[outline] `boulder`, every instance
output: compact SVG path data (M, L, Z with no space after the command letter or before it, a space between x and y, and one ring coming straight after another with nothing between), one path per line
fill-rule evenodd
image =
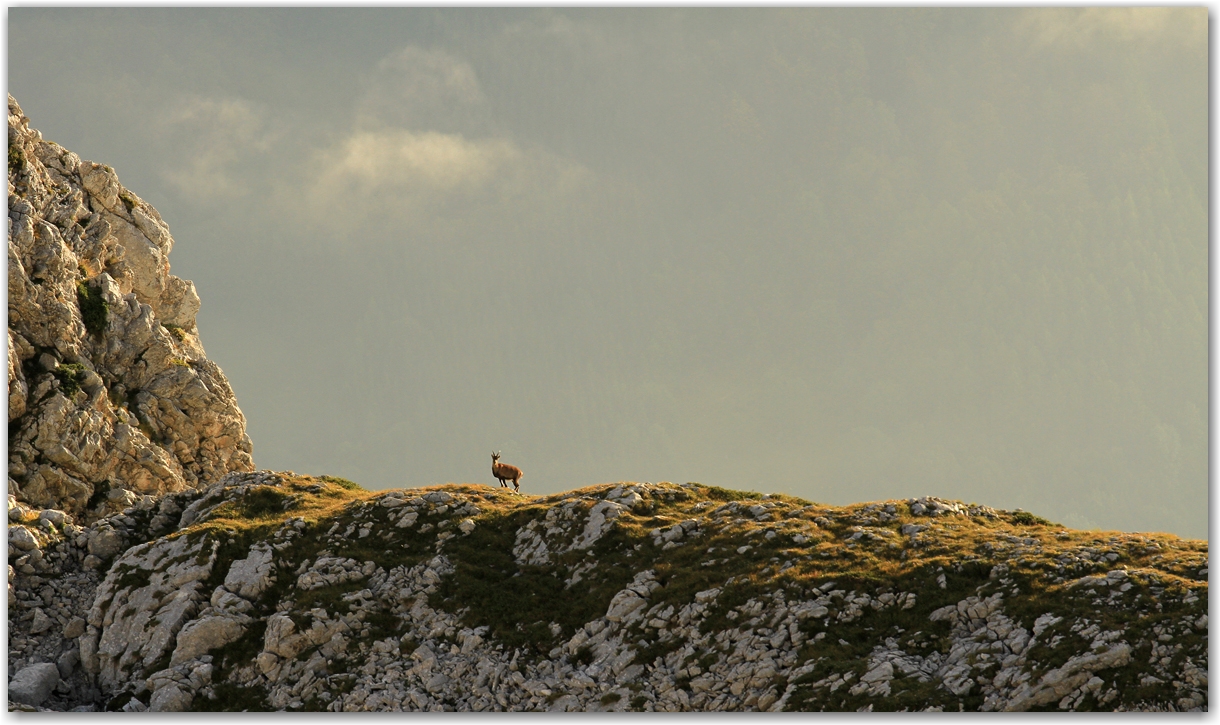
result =
M622 622L646 604L645 600L632 590L627 589L619 592L612 599L605 615L606 619L612 622Z
M232 564L223 583L227 590L246 599L254 600L269 586L274 569L273 552L270 545L265 542L261 542L251 547L247 557Z
M296 632L295 623L286 615L277 613L268 617L264 640L263 650L286 659L294 658L307 644L307 640L301 635Z
M610 529L614 520L624 511L625 507L612 501L604 500L594 505L590 511L589 518L584 529L579 537L574 542L570 548L581 550L591 547Z
M169 684L153 692L147 709L151 712L183 712L191 705L195 695L178 684Z
M213 649L223 646L239 639L247 628L248 618L239 619L226 616L209 616L189 622L182 627L177 636L176 645L171 658L171 665L175 665L195 658Z
M81 617L75 617L64 627L63 636L66 639L74 639L84 634L86 627L86 621Z
M47 509L40 512L39 518L52 524L58 527L63 526L71 521L70 517L65 512L54 509Z
M19 525L10 525L9 530L9 536L10 544L20 550L27 551L38 548L41 544L41 540L32 530L25 526Z
M65 679L69 678L76 667L80 662L80 655L78 649L69 649L59 656L56 662L57 669L61 678Z
M34 706L41 705L50 695L60 680L60 672L55 664L47 663L41 663L28 666L19 671L9 683L8 698L12 701Z
M49 630L53 626L54 622L41 608L35 608L29 631L33 634L40 634Z
M104 561L111 558L123 550L123 538L118 532L111 528L99 528L93 530L89 536L87 545L89 553Z

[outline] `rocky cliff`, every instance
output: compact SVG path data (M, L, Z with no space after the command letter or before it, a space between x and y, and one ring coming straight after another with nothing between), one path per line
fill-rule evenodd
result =
M1073 531L1031 515L927 497L838 507L694 484L630 483L599 485L550 496L517 495L474 483L371 492L343 479L254 470L241 413L220 370L205 358L193 321L199 302L191 284L168 274L171 237L156 211L121 186L113 172L41 139L9 98L9 708L64 710L641 710L1198 710L1207 708L1207 543L1161 534Z
M34 507L52 507L87 520L132 505L140 495L158 495L213 482L230 471L252 471L251 444L245 432L245 421L223 372L206 357L194 323L200 302L192 284L169 273L168 257L174 242L158 211L122 186L112 168L88 161L40 136L10 95L8 122L8 326L9 494Z
M10 671L17 673L9 698L52 709L171 710L833 710L1199 710L1207 706L1207 544L1167 535L1074 531L1016 512L927 498L835 507L691 484L629 483L596 486L547 497L519 496L481 484L370 492L341 479L265 471L235 474L208 488L151 498L82 530L55 512L9 512L48 521L46 537L10 538Z

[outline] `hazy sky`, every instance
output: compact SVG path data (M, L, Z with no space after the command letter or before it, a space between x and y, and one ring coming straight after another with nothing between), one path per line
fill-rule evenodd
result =
M172 272L195 282L204 304L197 320L206 351L227 373L248 420L257 466L347 477L373 488L491 480L489 451L524 469L523 490L540 494L611 480L694 481L836 503L932 495L1030 511L1070 526L1155 530L1206 538L1208 493L1208 21L1206 8L1016 9L127 9L9 8L8 87L44 137L117 170L123 183L159 209L175 236Z

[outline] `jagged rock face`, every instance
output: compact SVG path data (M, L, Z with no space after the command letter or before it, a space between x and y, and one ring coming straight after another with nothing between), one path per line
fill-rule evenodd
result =
M780 497L752 497L690 484L605 484L550 497L522 497L475 484L369 493L340 480L263 471L231 474L207 489L148 498L85 529L13 503L9 553L19 564L10 575L10 672L59 659L65 681L42 707L141 710L561 710L723 711L794 710L1199 710L1207 707L1207 544L1166 535L1071 531L1025 514L928 498L836 508ZM77 580L70 602L45 584L55 570ZM99 541L123 548L100 580Z
M220 368L206 358L194 324L200 302L192 284L169 273L168 257L174 241L157 211L121 185L114 171L42 139L10 95L9 100L8 396L9 418L9 491L28 504L94 516L129 506L139 494L158 494L207 484L232 471L253 470L251 442L245 432L245 419Z

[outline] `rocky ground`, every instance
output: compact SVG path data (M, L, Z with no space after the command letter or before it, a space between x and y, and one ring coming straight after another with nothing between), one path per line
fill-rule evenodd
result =
M554 496L518 496L478 484L370 492L342 479L262 471L232 474L207 489L144 497L122 512L81 528L62 512L30 510L10 498L10 697L19 708L116 710L643 710L1200 710L1207 706L1207 544L1166 535L1073 531L1029 515L930 498L836 507L692 484L636 483L595 486Z

